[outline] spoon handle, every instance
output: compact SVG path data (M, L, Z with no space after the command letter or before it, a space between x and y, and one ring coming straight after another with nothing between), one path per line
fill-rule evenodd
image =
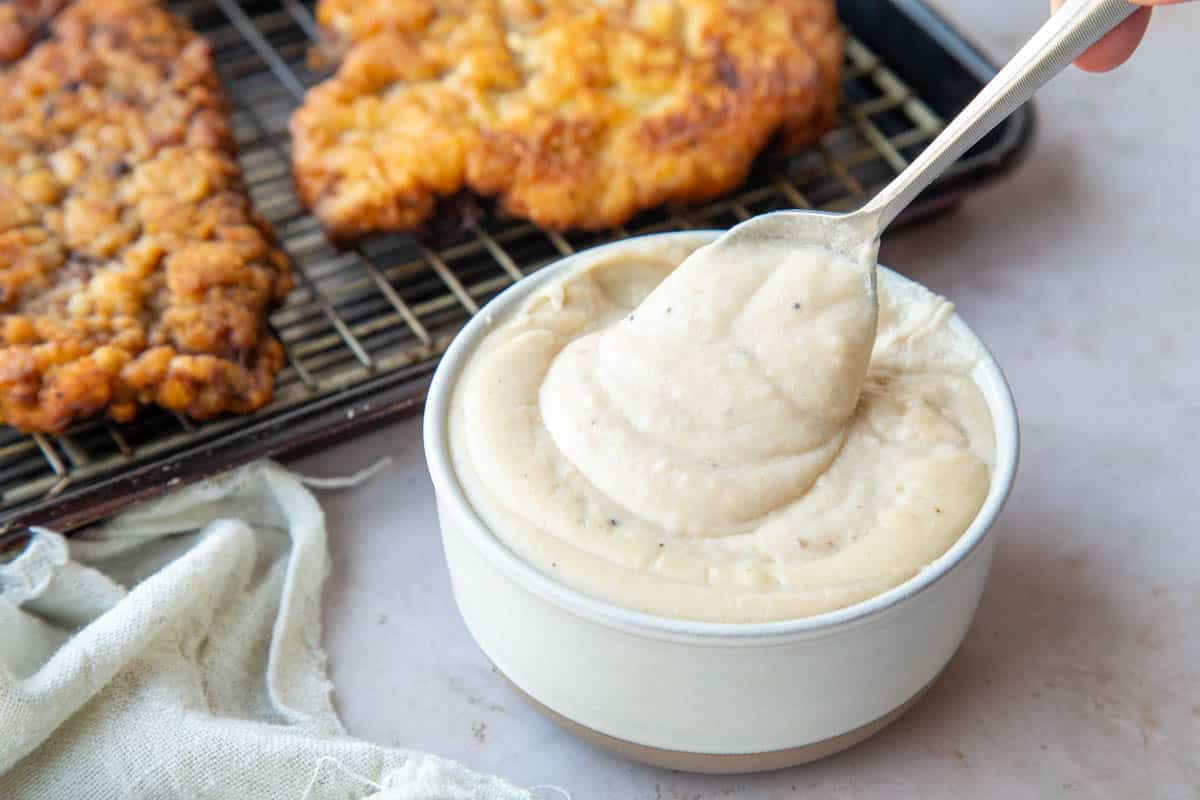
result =
M982 90L900 174L857 213L865 217L873 217L876 239L915 197L965 152L1030 97L1043 85L1139 7L1126 0L1067 0Z

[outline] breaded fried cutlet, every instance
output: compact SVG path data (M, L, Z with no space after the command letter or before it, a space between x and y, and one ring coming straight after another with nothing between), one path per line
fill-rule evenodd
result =
M317 19L343 58L334 76L310 91L292 120L293 168L298 193L335 240L351 240L370 233L416 229L432 214L438 199L465 189L497 198L503 211L549 229L602 229L621 224L636 212L662 204L701 201L727 192L742 181L756 156L774 139L790 151L813 143L835 123L843 38L830 0L320 0Z
M25 54L35 42L47 24L66 4L67 0L8 0L0 4L0 65L12 63Z
M73 422L104 413L118 422L131 419L143 404L156 404L198 418L257 409L271 398L273 376L283 364L282 348L266 331L265 316L290 288L289 266L265 221L253 211L235 157L228 116L208 46L187 25L152 0L79 0L55 19L50 36L6 72L0 82L0 421L27 431L60 432Z

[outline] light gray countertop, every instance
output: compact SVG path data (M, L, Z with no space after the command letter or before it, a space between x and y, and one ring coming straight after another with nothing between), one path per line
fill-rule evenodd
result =
M404 422L294 463L309 474L344 474L390 454L395 463L360 489L324 495L334 564L326 598L325 635L337 704L350 731L373 741L436 752L524 785L558 784L579 800L606 798L699 800L726 797L916 798L1027 797L1200 798L1200 256L1200 83L1200 3L1160 11L1142 51L1125 68L1107 76L1065 73L1038 97L1040 127L1032 156L1017 174L973 197L953 214L888 237L882 260L951 298L994 352L1013 384L1022 420L1024 451L1017 489L1000 522L998 553L977 619L963 647L925 699L893 727L853 750L807 767L749 778L687 776L624 763L573 739L527 708L491 669L457 617L438 541L432 490L424 468L418 419ZM946 15L998 61L1014 50L1045 13L1039 0L997 3L942 0Z

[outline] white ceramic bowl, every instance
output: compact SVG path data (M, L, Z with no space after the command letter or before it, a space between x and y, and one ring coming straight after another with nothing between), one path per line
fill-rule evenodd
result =
M994 551L993 524L1011 490L1018 458L1018 427L1012 395L1000 370L989 355L972 374L990 406L996 438L996 460L990 490L976 518L953 546L925 570L892 590L850 607L808 618L755 624L721 624L668 619L620 608L565 587L520 559L493 535L469 504L454 474L447 431L451 396L465 363L483 337L542 283L603 251L638 244L634 238L573 255L523 280L490 302L455 338L435 374L425 408L424 441L455 598L471 634L500 672L542 711L573 732L633 759L671 768L705 772L747 772L790 766L838 751L876 732L905 711L933 681L959 646L972 619ZM714 239L717 231L657 234L698 246ZM955 316L951 324L975 338L963 322Z

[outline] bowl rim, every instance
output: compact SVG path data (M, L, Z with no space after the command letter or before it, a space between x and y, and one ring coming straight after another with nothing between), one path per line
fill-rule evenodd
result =
M625 608L595 597L554 580L515 553L494 534L471 505L454 472L449 445L450 404L458 378L478 342L530 294L555 275L606 252L655 239L696 240L699 247L721 235L721 230L691 230L640 235L589 248L556 260L504 290L481 308L455 336L435 371L424 406L423 437L427 465L438 501L440 526L446 527L442 514L453 513L469 540L488 560L524 588L574 614L607 627L663 638L735 643L766 638L776 641L825 633L870 620L913 599L971 557L987 537L1011 493L1019 460L1019 426L1012 390L990 350L955 312L950 323L980 345L983 356L971 375L984 392L993 421L996 452L989 492L973 520L949 549L914 576L887 591L851 605L812 616L765 622L734 623L678 619ZM909 283L916 282L881 265L890 278Z

